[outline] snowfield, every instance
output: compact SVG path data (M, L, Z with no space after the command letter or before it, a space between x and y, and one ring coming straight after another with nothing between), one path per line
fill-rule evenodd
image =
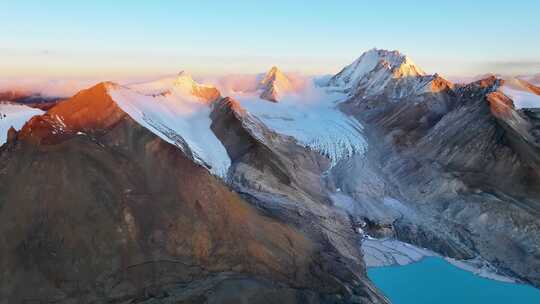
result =
M191 94L192 90L203 86L197 83L186 73L181 73L177 76L155 81L124 86L109 87L109 94L117 103L119 107L140 124L168 142L177 146L199 163L207 167L213 174L223 177L227 174L231 161L224 146L210 128L212 122L210 118L212 104ZM329 158L333 166L340 160L365 151L368 146L362 135L362 126L357 120L344 114L336 106L347 98L346 94L338 92L330 92L325 88L316 86L309 78L301 89L282 93L277 103L261 99L259 91L241 92L232 94L246 111L277 133L293 137L302 145L318 151Z
M346 94L328 91L324 88L316 87L311 80L310 84L300 91L283 94L277 103L272 102L262 99L255 93L240 93L233 95L248 112L256 117L272 130L278 133L294 137L301 144L315 150L329 157L334 165L341 159L349 157L355 153L362 153L367 149L367 144L362 135L362 126L357 120L342 113L336 106L346 99Z
M179 78L173 80L167 79L145 84L138 84L131 87L124 87L120 86L109 89L109 94L122 110L140 124L164 140L177 146L188 155L192 154L193 159L198 163L205 166L214 174L222 177L226 175L231 162L226 150L210 128L211 124L210 114L211 106L206 102L190 94L189 89L193 86L190 76L188 80ZM160 94L166 90L168 94Z
M0 146L6 142L7 138L7 133L9 128L13 126L16 130L20 130L25 123L32 117L36 115L40 115L44 113L43 111L38 109L29 107L24 105L0 102Z

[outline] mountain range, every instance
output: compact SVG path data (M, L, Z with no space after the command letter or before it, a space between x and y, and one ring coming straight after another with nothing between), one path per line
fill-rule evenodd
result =
M489 76L467 84L455 84L437 74L428 75L409 58L397 51L372 49L328 79L309 78L297 81L274 66L250 88L231 90L227 97L215 86L197 83L187 72L149 82L126 84L103 82L39 109L23 96L0 95L6 102L0 103L0 247L0 303L32 302L84 303L389 303L367 277L362 242L367 238L393 238L457 260L480 260L500 274L540 288L540 87L522 78Z

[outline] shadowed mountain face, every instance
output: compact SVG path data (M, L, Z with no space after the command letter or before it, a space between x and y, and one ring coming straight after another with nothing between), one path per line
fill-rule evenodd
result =
M34 300L62 302L109 302L142 301L154 298L187 303L232 301L236 302L267 303L269 298L278 303L365 302L379 303L384 302L367 280L362 279L364 268L359 259L351 266L339 261L343 256L318 233L306 233L268 213L262 214L202 166L196 164L180 150L139 125L119 108L107 93L108 84L100 84L60 104L42 116L34 117L0 152L0 251L4 253L0 266L2 270L0 293L5 304ZM271 171L281 178L279 184L291 184L281 165Z

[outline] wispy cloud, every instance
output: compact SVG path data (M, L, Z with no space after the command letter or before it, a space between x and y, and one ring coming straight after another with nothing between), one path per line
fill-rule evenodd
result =
M514 61L498 61L488 62L481 64L481 69L487 71L495 73L508 74L512 75L523 74L534 74L540 72L540 60L516 60Z
M52 50L46 49L39 49L35 50L25 49L12 48L8 48L2 47L4 48L0 48L0 56L22 56L20 55L29 56L45 56L54 55L58 52Z

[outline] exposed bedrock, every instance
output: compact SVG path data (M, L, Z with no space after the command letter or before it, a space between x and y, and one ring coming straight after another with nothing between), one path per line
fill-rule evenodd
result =
M446 92L394 100L381 95L371 99L356 97L341 106L343 111L355 116L366 126L365 134L370 144L366 154L357 156L342 162L331 171L328 183L341 191L337 198L337 202L346 202L348 197L354 201L345 204L358 219L366 220L374 235L391 235L403 241L433 250L441 254L460 259L470 258L478 255L498 267L499 271L540 287L540 186L539 155L534 111L515 110L510 99L497 91L498 79L490 78Z

